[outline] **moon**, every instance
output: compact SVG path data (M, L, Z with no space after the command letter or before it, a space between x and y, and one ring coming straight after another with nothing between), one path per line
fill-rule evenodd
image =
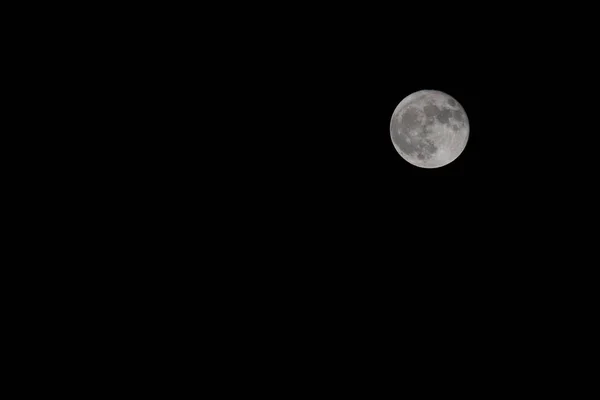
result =
M449 164L459 157L465 148L469 137L469 123L466 113L461 105L448 94L434 90L422 90L411 94L400 102L393 113L390 125L391 140L401 157L413 165L423 168L438 168Z

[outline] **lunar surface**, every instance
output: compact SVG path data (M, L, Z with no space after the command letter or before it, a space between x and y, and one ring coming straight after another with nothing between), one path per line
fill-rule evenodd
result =
M390 128L392 141L399 154L407 161L416 166L424 168L437 168L447 165L456 159L463 151L467 143L469 135L469 124L467 116L461 105L450 96L442 92L433 90L422 90L408 96L400 102L393 113Z

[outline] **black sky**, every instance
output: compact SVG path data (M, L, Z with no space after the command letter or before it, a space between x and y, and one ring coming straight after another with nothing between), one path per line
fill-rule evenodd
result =
M369 236L383 243L395 236L405 238L413 231L425 237L438 228L441 240L452 238L455 229L465 229L473 240L510 228L514 235L524 235L523 226L540 228L551 221L547 208L562 211L559 199L574 188L585 191L589 186L591 158L576 156L588 146L572 147L580 139L582 109L572 102L586 98L586 89L594 84L588 53L581 51L574 39L566 40L553 27L533 26L528 19L514 19L507 25L468 16L449 25L438 18L426 25L405 22L402 10L366 12L355 10L344 15L334 13L308 20L279 21L273 30L266 29L236 44L236 60L251 60L243 67L233 62L230 67L242 86L232 88L231 97L238 93L248 107L236 121L255 135L243 138L242 152L246 142L258 150L249 156L254 169L241 175L253 177L243 188L277 198L278 209L269 201L269 210L277 210L318 235L325 235L327 225L352 244ZM462 155L450 165L433 170L415 168L400 157L391 142L389 128L391 115L399 102L414 91L432 89L448 93L462 104L470 120L470 139Z

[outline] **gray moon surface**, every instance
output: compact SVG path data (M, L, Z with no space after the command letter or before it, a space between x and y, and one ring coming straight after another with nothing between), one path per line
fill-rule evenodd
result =
M436 90L422 90L409 95L403 99L396 108L392 116L390 127L391 139L396 149L402 158L413 165L423 168L438 168L449 164L459 157L465 148L469 137L469 122L465 110L456 100L447 94Z

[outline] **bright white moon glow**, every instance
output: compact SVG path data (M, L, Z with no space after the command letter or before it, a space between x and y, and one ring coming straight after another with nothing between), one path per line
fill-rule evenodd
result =
M461 105L450 96L440 91L428 90L423 90L412 94L403 99L396 108L392 116L390 127L392 141L399 154L407 161L416 166L424 168L435 168L444 166L455 160L463 151L466 146L469 135L469 124L467 116Z

